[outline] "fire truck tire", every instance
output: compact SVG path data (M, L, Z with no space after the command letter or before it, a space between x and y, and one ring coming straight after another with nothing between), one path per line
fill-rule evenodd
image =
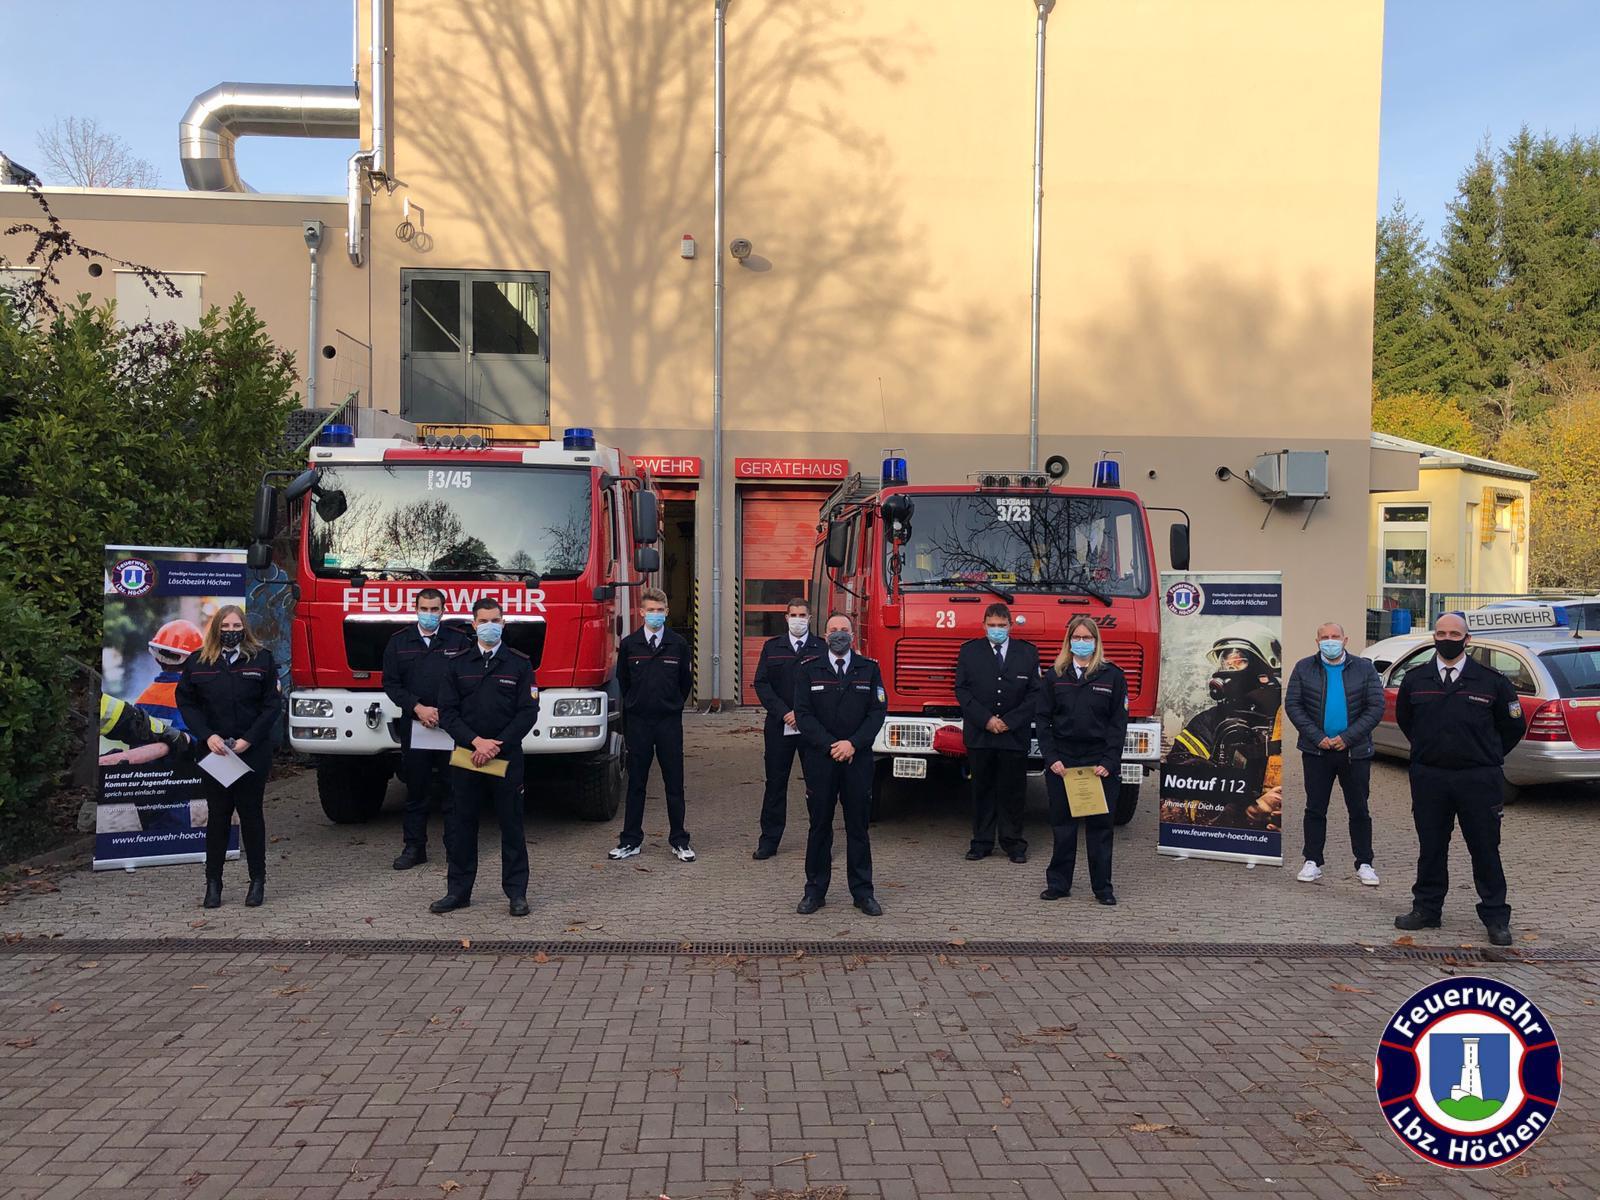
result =
M575 814L584 820L600 822L613 820L619 809L624 789L623 756L619 753L597 755L576 767L569 806Z
M1123 783L1120 787L1114 820L1114 825L1121 826L1128 824L1134 816L1138 804L1140 789L1140 785Z
M330 821L337 824L356 824L368 822L380 812L394 767L387 758L372 759L324 756L316 759L318 795L323 811Z

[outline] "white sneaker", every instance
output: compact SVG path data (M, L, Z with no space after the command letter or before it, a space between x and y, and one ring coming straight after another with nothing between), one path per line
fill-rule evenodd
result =
M1358 878L1363 885L1377 887L1381 881L1371 864L1360 864L1357 869Z
M696 860L696 853L689 845L682 846L672 846L672 852L680 861L687 862L692 862Z
M1296 877L1299 882L1312 883L1320 881L1323 873L1319 865L1308 859Z
M639 855L642 847L638 845L629 846L625 845L619 845L608 852L608 857L612 860L621 860Z

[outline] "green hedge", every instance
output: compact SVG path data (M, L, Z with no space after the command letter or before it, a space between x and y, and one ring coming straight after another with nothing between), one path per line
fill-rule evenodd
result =
M48 834L45 799L66 767L63 758L70 740L67 723L68 687L62 657L61 627L7 583L0 583L0 862L10 861L40 843Z

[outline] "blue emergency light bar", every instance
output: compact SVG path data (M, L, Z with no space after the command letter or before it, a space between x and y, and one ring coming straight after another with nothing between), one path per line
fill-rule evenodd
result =
M1093 466L1093 486L1099 488L1120 488L1120 466L1115 459L1107 457L1099 460Z
M902 486L908 484L908 466L906 458L895 456L893 451L890 456L882 459L881 486L886 487L898 485Z
M593 428L579 427L564 428L563 435L563 449L567 451L592 451L596 448Z
M317 438L317 445L328 447L353 447L355 439L353 427L348 424L330 424L323 427Z

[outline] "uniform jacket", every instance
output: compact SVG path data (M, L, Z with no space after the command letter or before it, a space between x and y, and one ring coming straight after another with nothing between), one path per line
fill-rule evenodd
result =
M400 708L403 739L414 718L414 707L419 704L438 707L444 675L449 664L456 657L473 649L475 641L460 631L442 625L431 639L431 644L425 643L417 626L413 624L396 632L385 647L382 663L383 692Z
M244 738L250 746L240 757L255 771L265 773L270 767L272 755L271 735L282 711L278 675L272 654L265 648L248 658L242 652L232 664L225 654L212 664L203 663L198 652L189 656L175 690L178 706L189 734L203 746L213 734L226 738Z
M1406 673L1400 685L1396 705L1397 724L1411 743L1411 762L1427 766L1455 769L1501 766L1505 755L1524 737L1526 727L1519 699L1507 677L1464 654L1455 682L1448 689L1442 684L1435 659L1429 659Z
M859 754L870 749L886 717L886 696L877 662L853 653L845 678L840 680L834 669L832 656L825 651L820 657L802 663L797 670L794 710L807 752L825 753L836 740L849 740Z
M440 724L459 746L470 749L475 736L502 742L499 758L521 760L523 739L533 727L538 717L538 698L533 668L527 656L502 644L487 664L475 642L466 652L450 660L442 677L440 691Z
M1382 684L1372 662L1347 651L1342 676L1349 724L1342 736L1352 759L1372 758L1374 753L1371 735L1382 718L1384 707ZM1323 754L1319 744L1325 735L1323 729L1327 675L1319 653L1302 659L1294 666L1284 698L1284 711L1298 732L1298 750L1308 754Z
M793 640L786 634L768 639L763 646L752 685L767 713L766 724L768 731L773 731L783 724L783 718L794 709L795 685L798 668L803 661L827 653L826 643L808 631L803 641L800 653L796 654Z
M1011 637L1005 645L1004 669L998 669L993 645L986 637L965 641L958 654L954 691L963 715L963 735L967 748L1007 750L1025 753L1030 749L1032 726L1038 708L1040 687L1039 652L1034 644ZM985 725L992 716L1000 716L1009 728L1003 735L989 732Z
M1119 772L1128 722L1128 696L1125 676L1117 665L1103 661L1099 668L1080 680L1070 662L1060 676L1053 667L1047 668L1041 680L1037 732L1045 768L1058 761L1065 766L1102 766L1114 776Z
M647 632L641 627L623 639L619 646L617 674L624 713L646 719L681 714L693 687L693 669L691 649L686 639L669 627L661 630L659 646L653 654L650 649Z

